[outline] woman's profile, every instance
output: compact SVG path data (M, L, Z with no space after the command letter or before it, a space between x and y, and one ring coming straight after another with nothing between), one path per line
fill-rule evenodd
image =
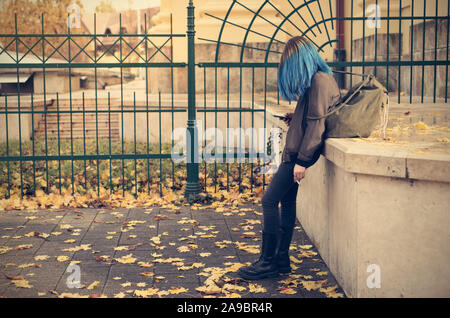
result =
M315 47L304 37L298 36L290 39L286 44L280 62L278 77L278 84L281 96L288 101L298 101L294 113L287 114L285 122L289 127L286 138L285 146L282 156L282 162L267 188L262 198L263 216L263 228L261 250L261 254L258 260L249 266L243 267L237 272L239 276L248 280L257 280L270 277L274 277L280 273L289 273L291 269L289 255L289 251L296 219L296 201L299 181L305 177L306 169L312 166L319 159L325 139L325 119L310 120L305 117L319 117L325 115L329 108L337 104L340 98L340 92L331 70L318 53ZM281 214L278 208L281 202Z

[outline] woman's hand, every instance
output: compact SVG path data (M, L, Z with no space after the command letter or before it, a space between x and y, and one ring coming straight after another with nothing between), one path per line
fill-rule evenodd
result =
M294 181L295 182L297 182L304 178L306 173L306 168L297 164L295 164L293 173Z
M284 123L289 127L292 120L293 114L294 113L286 113L284 116L288 119L283 119Z

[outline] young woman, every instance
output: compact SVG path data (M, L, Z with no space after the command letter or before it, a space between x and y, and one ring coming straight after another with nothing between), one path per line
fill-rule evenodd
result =
M325 119L311 120L305 117L318 117L326 114L328 109L336 105L340 99L340 91L329 67L319 55L315 47L303 37L298 36L289 40L284 49L279 68L278 83L281 96L288 101L298 101L294 113L285 114L288 119L284 122L289 126L281 163L276 173L273 177L262 198L263 216L263 228L261 254L259 259L249 266L241 268L238 272L239 277L249 280L257 280L278 275L278 273L287 273L291 271L289 255L289 250L296 218L296 200L299 181L305 177L306 169L313 165L319 158L324 144ZM278 208L281 202L281 216Z

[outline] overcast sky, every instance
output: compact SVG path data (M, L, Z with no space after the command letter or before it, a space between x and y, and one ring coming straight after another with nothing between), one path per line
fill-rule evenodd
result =
M119 11L129 9L140 9L152 7L156 7L160 6L160 0L110 0L111 4ZM94 12L95 8L100 2L100 0L80 0L83 4L85 12Z

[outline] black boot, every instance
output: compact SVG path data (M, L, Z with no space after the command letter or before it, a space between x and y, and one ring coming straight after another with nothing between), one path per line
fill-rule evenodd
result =
M276 257L276 262L278 269L278 273L290 273L291 271L290 261L289 254L289 249L292 238L293 232L293 227L280 227L280 235L279 240Z
M263 233L262 237L262 241L261 254L259 260L255 262L249 266L243 267L238 270L238 275L242 278L248 280L258 280L266 278L275 277L278 275L275 256L277 244L277 235L275 234Z

